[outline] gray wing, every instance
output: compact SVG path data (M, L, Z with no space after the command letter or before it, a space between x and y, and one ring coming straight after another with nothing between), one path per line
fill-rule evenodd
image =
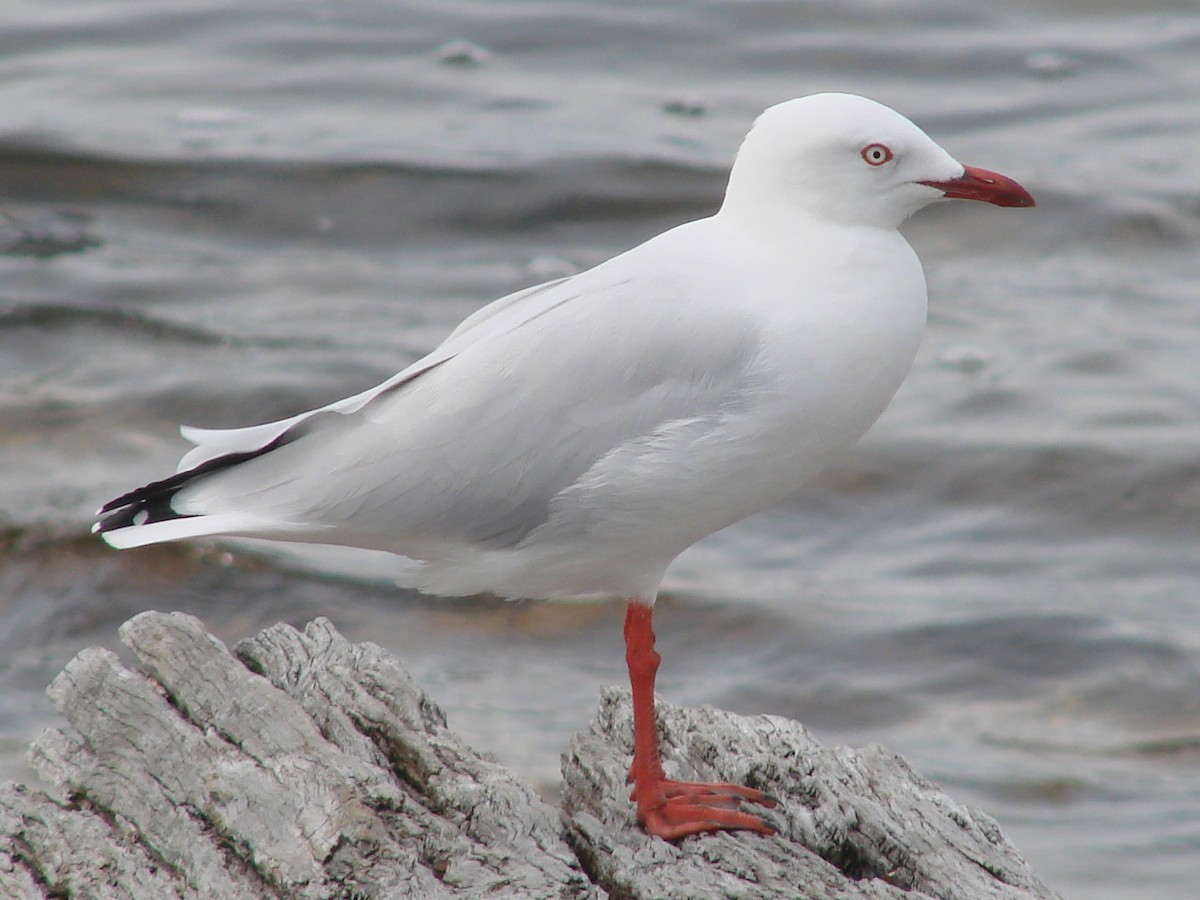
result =
M603 458L676 422L714 416L740 396L760 341L749 319L724 306L695 315L688 286L665 279L608 278L603 267L543 288L467 322L436 352L413 368L417 373L383 384L353 410L312 416L280 446L180 488L172 506L181 514L249 513L255 520L319 532L321 540L419 552L422 544L510 547L546 520L551 502Z

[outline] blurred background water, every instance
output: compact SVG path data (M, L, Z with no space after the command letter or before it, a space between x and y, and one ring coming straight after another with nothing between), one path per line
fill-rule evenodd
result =
M373 385L433 347L465 314L505 292L587 267L674 224L715 210L733 152L755 114L772 102L828 88L867 94L905 112L960 159L1017 177L1040 201L1035 212L943 203L905 226L929 273L932 324L912 376L880 423L838 467L789 502L696 546L673 567L657 619L664 659L659 690L671 701L799 717L825 742L884 742L959 798L989 810L1044 876L1068 898L1190 898L1200 895L1200 353L1200 11L1193 2L997 0L607 2L207 0L6 0L0 19L0 777L31 780L23 749L55 715L42 689L76 650L115 643L118 623L144 608L189 610L229 642L274 622L327 615L348 635L394 649L465 735L553 793L564 741L590 717L600 683L624 683L619 603L548 605L436 600L393 588L386 559L205 544L115 553L88 535L91 510L117 493L171 471L183 448L176 425L236 426L283 417Z

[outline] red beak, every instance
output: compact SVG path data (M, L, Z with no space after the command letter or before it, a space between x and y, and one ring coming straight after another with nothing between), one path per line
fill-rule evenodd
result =
M1001 207L1032 207L1036 205L1031 195L1017 182L1003 175L976 167L966 166L964 174L958 178L945 182L925 181L919 183L944 191L946 198L955 198L984 201Z

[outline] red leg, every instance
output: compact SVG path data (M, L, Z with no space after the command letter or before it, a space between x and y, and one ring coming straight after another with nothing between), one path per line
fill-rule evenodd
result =
M759 816L741 811L745 801L773 808L775 801L761 791L726 783L679 782L666 779L659 754L654 705L655 678L660 658L654 648L655 638L652 628L652 606L632 599L627 607L624 629L627 663L631 681L634 727L634 754L629 776L634 786L630 798L636 801L638 819L649 833L669 840L700 832L719 830L751 830L771 834L775 832Z

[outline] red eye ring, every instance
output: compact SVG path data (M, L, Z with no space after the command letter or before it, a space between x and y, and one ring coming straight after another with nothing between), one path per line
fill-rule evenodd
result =
M866 163L872 166L880 166L892 160L893 154L889 147L883 144L875 143L865 147L860 151L860 155Z

